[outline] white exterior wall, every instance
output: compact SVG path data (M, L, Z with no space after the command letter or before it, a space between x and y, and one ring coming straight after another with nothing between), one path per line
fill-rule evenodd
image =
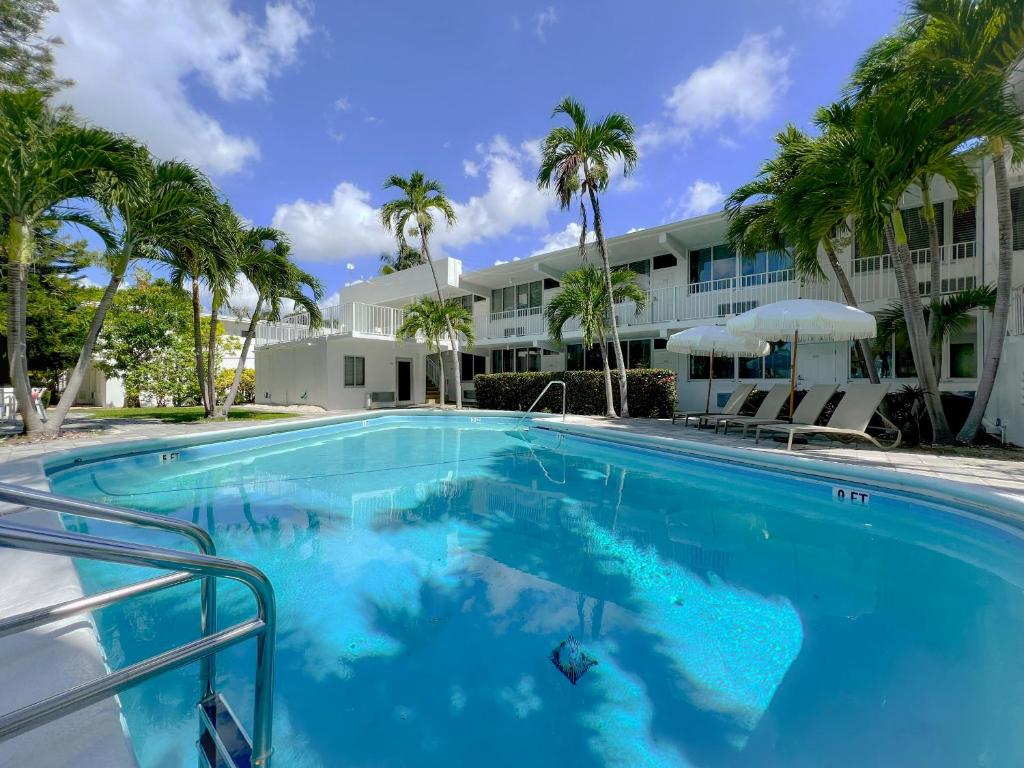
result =
M125 402L125 394L122 380L117 377L109 378L97 368L90 365L85 374L83 381L76 398L75 405L115 408L123 407Z
M256 402L279 405L315 405L330 410L344 410L365 408L370 392L397 392L396 360L403 357L412 360L412 403L425 403L425 345L334 336L262 347L257 351ZM365 361L365 386L344 387L344 359L346 355L363 357Z

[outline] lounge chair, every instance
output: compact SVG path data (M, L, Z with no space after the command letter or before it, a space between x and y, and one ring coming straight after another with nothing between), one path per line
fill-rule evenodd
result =
M896 430L896 439L890 446L884 446L875 438L866 432L867 427L889 389L889 384L854 383L850 385L835 411L825 426L818 426L811 424L798 424L762 425L757 427L756 437L759 441L761 430L788 434L787 450L792 450L793 436L799 434L804 435L823 434L827 436L839 438L857 438L867 440L880 449L896 448L900 443L902 436L900 430L883 416L883 420L892 428Z
M834 383L827 385L815 385L807 392L795 408L792 423L801 424L814 424L830 399L838 388ZM726 434L730 425L742 426L744 437L750 427L775 424L789 424L791 420L779 418L780 404L766 416L761 412L770 410L766 406L776 389L781 387L783 391L783 403L789 397L789 385L778 385L768 394L755 416L736 416L718 421L715 426L717 432L718 425L724 425Z
M755 387L753 384L744 384L736 387L720 412L691 411L679 412L674 413L672 419L674 425L678 419L683 419L685 426L691 418L697 419L698 428L703 417L722 415L737 415L741 407Z
M741 424L748 420L760 420L767 422L778 420L778 415L789 395L789 384L777 384L770 389L762 400L757 410L753 416L726 415L708 416L702 420L705 426L713 425L717 433L719 426L724 425L727 434L729 423Z

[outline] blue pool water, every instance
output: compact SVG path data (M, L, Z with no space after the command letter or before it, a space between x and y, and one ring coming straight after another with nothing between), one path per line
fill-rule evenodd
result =
M255 563L273 579L279 607L274 757L277 767L336 766L616 766L1012 766L1024 764L1024 548L1019 532L877 490L863 509L834 501L828 484L733 465L660 454L531 428L525 441L508 419L426 416L398 416L183 449L177 462L160 464L157 453L113 459L61 470L50 478L55 491L193 520L210 530L222 555ZM195 766L197 671L193 665L122 694L128 726L143 768ZM111 665L122 666L197 636L198 588L193 584L101 612L97 622ZM219 661L219 685L236 710L250 717L254 652L249 641ZM596 663L573 685L551 661L552 652L571 635ZM109 587L152 574L80 561L87 591ZM220 598L220 625L252 615L251 597L229 584ZM134 532L137 539L180 547L165 534ZM67 525L102 535L113 527L69 520Z

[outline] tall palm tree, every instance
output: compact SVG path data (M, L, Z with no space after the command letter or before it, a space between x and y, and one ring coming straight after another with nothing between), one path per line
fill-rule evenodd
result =
M829 207L804 208L802 202L783 195L793 179L798 173L814 139L790 125L776 136L777 155L762 165L757 178L739 187L726 199L725 208L729 222L728 237L736 252L746 254L762 251L779 253L785 251L792 253L794 266L800 279L818 280L825 277L818 258L819 248L824 252L845 300L849 306L858 307L857 299L847 275L838 258L836 243L837 238L848 233L846 222L848 212ZM872 382L878 383L871 347L866 339L856 342L864 366ZM827 131L827 119L823 113L820 117ZM792 206L799 204L794 211L785 208L787 203ZM821 226L814 226L824 216ZM809 236L804 229L812 230Z
M612 298L609 302L606 277L596 265L585 264L562 275L560 292L553 297L545 309L545 314L551 338L558 344L562 344L564 327L573 317L579 320L584 349L589 349L597 339L601 344L606 396L606 415L615 418L615 412L611 374L608 359L606 338L609 324L614 314L613 307L615 303L630 301L635 304L637 315L646 307L647 295L637 283L635 273L627 269L614 270L611 274Z
M443 187L438 181L426 178L422 172L414 171L408 179L394 174L384 184L384 190L397 189L403 196L387 202L381 207L381 221L386 230L395 234L400 251L407 247L407 236L419 237L421 258L429 265L436 291L437 302L443 305L445 301L429 249L429 237L433 232L435 212L441 216L449 228L458 221L453 206L444 193ZM453 373L456 383L456 408L462 408L462 395L460 383L460 357L457 330L449 324L448 334L451 345L453 364Z
M243 252L238 266L241 273L255 288L257 295L232 382L226 395L221 410L221 417L227 418L238 391L258 323L262 320L275 321L280 319L281 304L286 299L292 302L309 316L309 325L314 330L322 325L322 313L318 303L323 297L323 286L316 277L298 267L289 259L290 247L283 238L266 253L254 248Z
M104 175L126 186L132 185L137 177L136 151L132 141L101 129L83 126L75 121L68 112L51 110L42 92L0 90L0 213L5 225L4 243L8 266L8 310L7 341L10 375L25 428L29 432L42 431L44 426L32 407L30 384L27 369L25 324L27 277L37 253L35 233L41 224L75 223L96 231L110 248L115 244L109 227L94 217L78 202L93 196L98 181Z
M1012 222L1006 157L1008 150L1018 163L1024 156L1021 144L1024 120L1010 87L1010 79L1024 59L1024 4L1016 0L912 0L909 18L900 29L871 48L860 61L849 88L851 99L869 98L897 84L920 91L942 92L970 81L977 84L978 98L957 116L957 123L967 140L976 142L976 150L990 156L995 184L998 231L998 263L995 305L983 367L971 411L957 438L962 442L974 442L994 386L1004 342L1012 288Z
M603 266L606 295L613 295L612 273L608 258L599 199L599 194L608 188L611 164L621 160L626 176L635 168L638 156L634 140L635 129L629 118L622 113L611 113L591 124L583 105L568 96L553 110L552 117L567 116L572 126L559 126L550 131L542 146L541 163L537 179L539 188L554 187L561 206L568 209L575 194L586 195L590 201L597 243ZM622 417L629 416L626 371L616 318L612 312L610 326L618 372ZM586 226L581 235L581 252L584 248Z
M396 332L396 338L403 340L413 338L420 334L424 337L428 348L441 356L441 339L446 335L451 339L454 333L460 333L466 338L468 347L472 347L475 337L472 313L461 304L448 300L439 301L430 297L423 297L405 306L403 320ZM443 363L440 367L440 377L439 388L441 405L444 405L444 393L445 389L444 368ZM459 371L455 368L454 375L459 389Z
M210 193L210 182L196 169L185 163L174 161L157 161L143 148L138 148L138 182L130 188L111 178L104 179L97 193L109 219L118 223L116 247L106 251L105 265L110 276L106 287L94 311L90 327L77 360L58 403L50 414L46 428L58 432L75 400L91 360L95 345L115 296L133 262L152 255L165 239L172 236L199 200Z

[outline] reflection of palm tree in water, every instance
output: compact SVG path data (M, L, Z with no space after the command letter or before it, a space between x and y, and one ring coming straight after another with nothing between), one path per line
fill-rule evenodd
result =
M590 614L591 626L590 637L596 641L601 638L603 618L606 602L604 595L607 591L608 585L608 574L601 574L602 586L599 592L600 597L596 597ZM619 468L617 496L609 533L614 535L617 524L617 518L623 501L625 481L627 472L625 468ZM581 592L577 599L577 613L579 621L579 633L581 637L586 636L585 619L585 607L587 596ZM606 464L605 473L605 482L606 488L612 479L612 468L611 464Z

